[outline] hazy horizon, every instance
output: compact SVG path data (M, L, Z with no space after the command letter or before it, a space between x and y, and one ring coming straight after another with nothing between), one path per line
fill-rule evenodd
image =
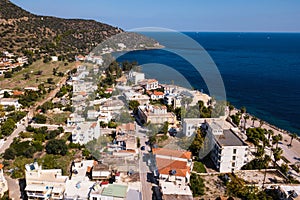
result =
M87 19L91 19L118 27L128 31L135 28L144 27L161 27L186 32L269 32L300 33L300 24L299 20L300 16L298 9L300 6L300 2L295 0L289 0L285 1L277 0L271 0L260 1L256 0L249 2L242 2L235 0L231 0L224 2L220 2L213 0L209 2L203 1L191 0L185 3L177 1L165 0L161 2L156 0L149 2L142 2L137 0L123 1L119 1L113 0L109 1L97 0L91 0L87 3L79 0L66 0L62 1L54 0L35 1L34 3L30 0L12 0L12 2L24 9L35 14L66 18Z

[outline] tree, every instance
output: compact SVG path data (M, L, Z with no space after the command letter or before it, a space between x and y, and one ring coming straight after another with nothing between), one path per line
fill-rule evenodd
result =
M165 134L169 133L168 132L169 123L167 121L165 122L164 123L162 127L161 132L163 132Z
M283 153L283 150L281 148L275 147L277 148L273 149L274 164L274 168L275 167L278 160L279 161L280 160Z
M49 154L54 154L59 155L57 154L64 155L67 153L68 149L68 148L64 140L53 139L53 140L48 141L48 143L46 145L46 152Z
M279 135L272 136L272 143L273 145L276 144L276 148L278 148L278 144L280 140L281 141L283 138L281 134L277 134Z
M29 73L24 73L26 74L23 74L25 80L28 80L30 77Z
M292 143L293 139L298 137L296 133L293 133L289 136L291 136L291 140L289 146L292 146Z
M54 84L53 79L54 78L48 78L47 81L48 84Z
M11 106L7 106L6 109L7 112L14 111L15 110L15 106L13 105L9 105Z
M240 122L240 114L238 113L234 114L236 115L232 115L230 116L232 120L232 122L238 126L239 126Z
M252 126L254 127L254 124L257 119L255 116L251 118L252 122Z
M242 108L241 106L241 110L240 108L242 114L246 113L246 107L244 106Z
M6 91L4 91L3 98L10 98L10 94Z
M102 121L100 121L100 124L101 128L106 128L108 124Z
M195 156L199 156L199 152L203 145L204 139L204 134L202 130L200 129L198 129L195 135L194 139L189 148L189 149L192 153Z
M35 122L39 124L45 124L46 122L46 116L45 116L41 114L37 114L35 117Z
M137 114L138 108L139 105L140 107L140 103L138 101L134 100L130 101L129 100L128 106L129 104L129 109L134 111L132 112L135 114Z
M4 73L4 78L12 78L13 73L9 71Z
M231 115L231 111L235 110L234 109L234 106L231 104L229 104L229 117Z
M262 127L264 123L265 122L261 119L259 120L260 126L261 127Z
M16 154L15 150L13 148L10 148L6 149L4 153L3 158L7 160L13 160L15 158Z
M250 118L248 114L245 114L244 117L244 130L246 130L247 119L248 120Z
M54 77L57 73L58 69L58 67L54 68L53 67L53 71L52 69L53 73Z
M194 197L200 196L204 194L204 190L205 186L203 179L198 175L194 173L192 173L190 179L190 186Z
M15 127L15 121L13 119L9 118L2 124L1 129L1 134L5 136L7 136L11 135L11 134L13 131Z
M193 171L196 171L198 173L206 173L206 169L205 166L200 162L196 161L194 162Z
M138 136L137 139L137 148L140 148L141 144L140 142L140 138Z

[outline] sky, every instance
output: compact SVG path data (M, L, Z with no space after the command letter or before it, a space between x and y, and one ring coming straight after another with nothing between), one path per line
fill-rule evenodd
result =
M75 18L92 19L128 30L144 27L159 27L171 29L179 31L201 31L224 32L300 32L300 0L184 0L89 0L10 0L14 3L32 13L42 15L47 15L66 18Z

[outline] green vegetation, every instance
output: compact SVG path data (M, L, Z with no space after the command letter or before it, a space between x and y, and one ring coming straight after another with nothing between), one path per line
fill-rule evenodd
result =
M233 123L237 126L239 126L240 122L240 118L241 120L240 115L242 114L239 113L237 113L234 115L229 116L231 117Z
M203 146L203 144L206 133L203 129L199 128L196 133L192 143L191 144L189 148L190 151L192 152L193 156L197 156L197 157L199 156L199 152L200 150Z
M227 181L226 184L226 191L229 196L237 197L242 199L245 200L271 200L274 199L270 196L266 194L266 192L258 190L256 187L246 185L245 181L233 175L229 175L230 179L230 181Z
M256 158L252 160L241 168L244 170L253 170L257 169L262 170L260 169L265 169L269 168L269 163L271 160L270 156L266 155L265 156L260 158Z
M13 119L9 118L1 125L1 135L8 136L12 133L15 127L16 122Z
M63 140L51 139L53 140L48 141L48 143L47 143L45 148L47 153L50 154L58 155L62 155L62 156L66 155L66 154L68 150L68 148L65 141Z
M134 114L137 114L138 110L138 106L140 106L140 103L138 101L134 100L133 101L129 101L128 105L129 103L129 109L133 111Z
M190 177L190 187L192 191L194 197L198 197L199 196L204 195L204 193L205 185L203 179L200 177L201 176L194 173L192 173Z
M204 165L203 164L203 163L196 161L194 163L193 171L197 172L198 173L206 173L206 169Z
M38 115L35 115L34 119L37 124L45 124L47 120L46 116L41 114L36 114Z
M135 138L137 139L137 148L140 148L141 144L140 142L140 138L139 137Z
M11 113L6 117L8 117L6 121L1 124L0 133L0 137L4 136L8 136L11 135L14 130L16 126L16 123L21 120L21 119L25 117L26 113L26 112L17 111L12 113Z

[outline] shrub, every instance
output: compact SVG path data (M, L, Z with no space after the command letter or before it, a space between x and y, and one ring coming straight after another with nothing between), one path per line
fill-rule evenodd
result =
M68 149L67 145L66 145L64 140L60 140L54 139L52 140L50 140L46 145L46 152L49 154L54 154L58 155L58 154L62 155L66 155L67 151L68 151Z

